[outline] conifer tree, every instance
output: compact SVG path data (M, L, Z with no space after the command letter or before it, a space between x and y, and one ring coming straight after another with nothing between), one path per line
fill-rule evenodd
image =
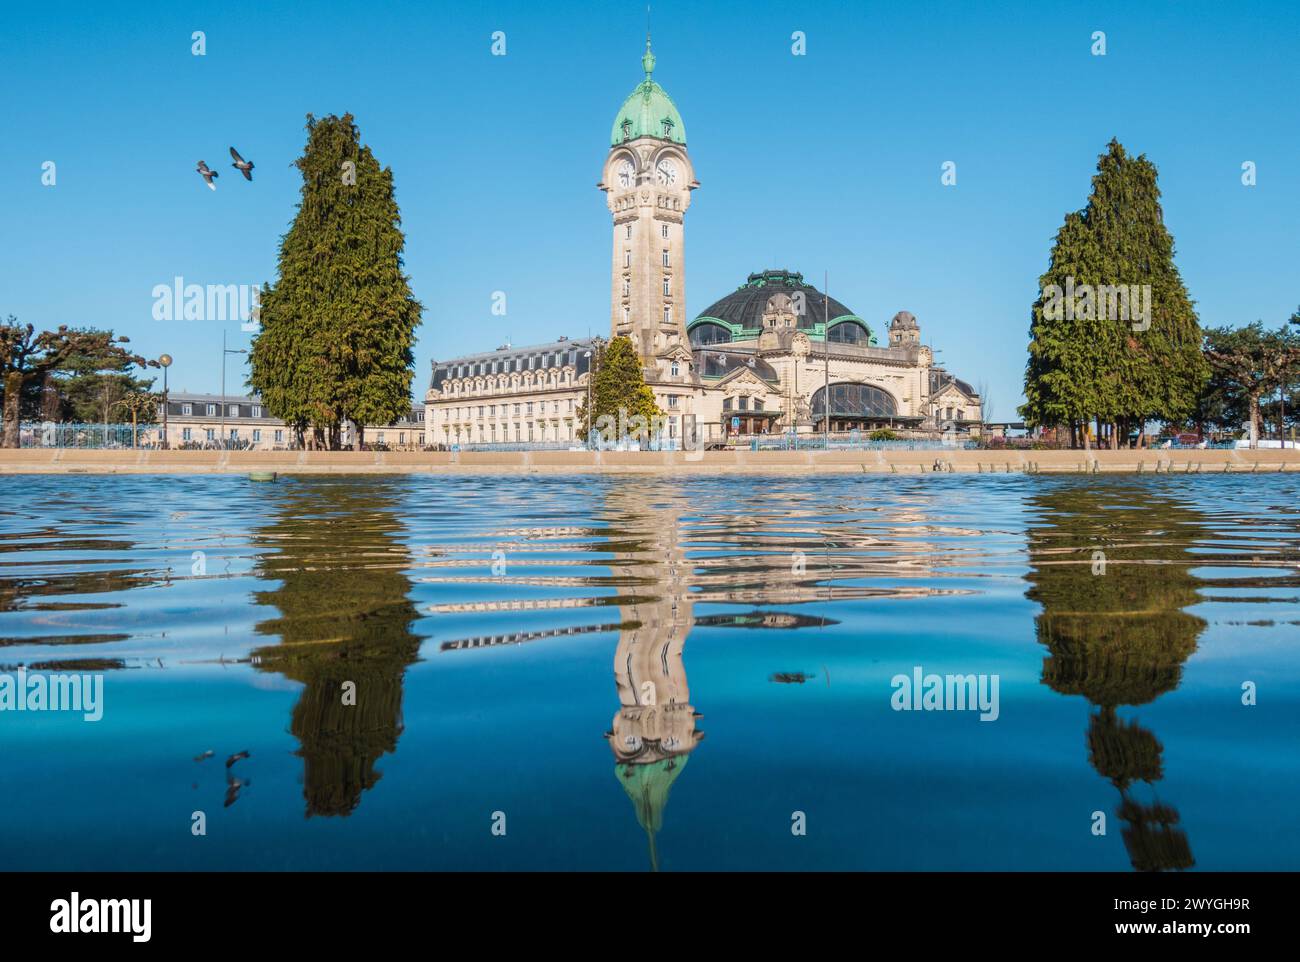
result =
M592 426L601 433L601 417L609 417L621 433L623 425L638 417L648 426L656 419L662 417L651 390L645 383L640 359L630 339L624 335L612 339L592 357L594 371L591 390L591 412L588 411L585 399L577 414L580 423L579 436L586 441Z
M1040 294L1032 309L1023 416L1033 425L1067 425L1086 434L1088 421L1111 425L1111 446L1150 420L1180 422L1192 414L1209 369L1200 350L1201 332L1194 308L1174 262L1174 242L1163 222L1156 168L1145 156L1131 157L1115 139L1100 158L1086 208L1069 214L1056 238L1047 272L1040 279ZM1050 291L1053 287L1084 292L1065 309ZM1119 289L1140 295L1124 301Z
M348 420L356 424L356 445L360 446L362 425L390 423L409 409L413 366L412 346L421 311L403 271L403 240L391 169L381 167L370 148L362 145L352 115L307 118L308 141L303 155L295 162L303 177L298 213L281 243L276 284L264 288L260 304L261 329L252 346L250 382L270 414L286 420L300 435L310 427L313 446L338 447L341 426Z

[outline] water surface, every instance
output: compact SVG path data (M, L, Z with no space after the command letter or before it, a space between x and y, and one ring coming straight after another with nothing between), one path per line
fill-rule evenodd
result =
M1295 869L1300 862L1294 810L1300 791L1300 481L1286 475L1207 477L354 477L306 478L45 476L0 480L0 670L103 672L103 720L56 712L0 712L0 867L12 869ZM998 719L985 722L973 711L894 711L892 678L915 670L998 678ZM1242 705L1244 683L1255 686L1257 705ZM208 834L190 832L201 810Z

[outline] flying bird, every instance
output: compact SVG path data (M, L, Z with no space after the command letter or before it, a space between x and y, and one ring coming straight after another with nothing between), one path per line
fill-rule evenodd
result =
M236 762L250 757L250 753L246 750L229 756L226 762L226 768L228 769L236 763Z
M213 757L214 753L212 750L207 750L202 753L194 758L194 762L200 762L205 760L208 758Z
M232 145L229 149L233 160L232 166L241 171L246 180L251 182L252 178L252 171L255 166L253 162L244 160L235 148Z
M219 176L219 173L210 169L203 160L199 160L196 172L200 173L209 188L215 192L216 186L212 179Z

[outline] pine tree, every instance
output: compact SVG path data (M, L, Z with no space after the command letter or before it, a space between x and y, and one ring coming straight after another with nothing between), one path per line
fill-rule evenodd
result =
M1068 214L1053 247L1048 271L1040 278L1040 295L1033 306L1022 415L1033 425L1067 424L1086 433L1089 420L1111 425L1111 446L1149 420L1180 422L1192 414L1209 370L1200 350L1201 332L1194 308L1174 262L1174 242L1163 221L1156 167L1144 156L1130 157L1115 139L1100 159L1086 209ZM1051 286L1087 292L1060 311L1061 302L1051 291ZM1123 301L1115 291L1121 287L1139 296Z
M647 439L652 432L652 427L662 416L651 390L645 383L640 359L630 339L624 335L612 339L594 354L591 393L591 412L587 411L585 399L578 411L579 437L587 440L590 425L604 440L624 440L630 432ZM609 418L610 429L602 428L602 418ZM639 419L645 430L643 434L633 419Z
M362 146L351 114L307 119L308 143L296 164L303 176L300 204L292 226L281 242L278 281L261 293L260 330L252 345L250 382L270 414L284 419L300 433L312 428L314 444L337 448L342 425L349 420L357 426L356 445L361 443L361 425L390 423L409 409L413 366L412 346L422 307L412 294L402 261L404 242L390 168L381 168L369 146Z

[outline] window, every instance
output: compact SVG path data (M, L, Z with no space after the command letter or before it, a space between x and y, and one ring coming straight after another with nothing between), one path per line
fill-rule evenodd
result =
M671 376L675 377L679 376L679 363L675 361L671 363L670 372Z
M262 433L260 429L254 429L252 433L252 439L254 443L261 443L261 435Z
M283 443L283 430L276 430L274 433L274 441L277 443Z
M669 277L664 277L662 287L663 296L667 297L671 296L671 282Z
M732 410L733 400L730 396L724 399L723 406L723 411L728 411Z
M531 416L534 412L534 402L527 402L526 407L526 413Z
M215 440L215 430L211 428L207 428L205 431L206 440L211 441Z
M421 432L419 435L419 443L422 447L425 443L425 433Z
M192 415L193 411L192 404L187 403L182 405L182 414L188 416Z
M629 222L624 230L626 230L625 237L628 239L630 239L632 235L632 226Z
M206 404L206 412L207 416L217 416L217 406L214 404Z
M517 418L521 412L521 404L517 402L514 406L514 414Z
M668 248L664 248L662 251L662 267L670 267L670 252Z
M675 409L679 407L679 395L668 395L668 407L671 409Z
M252 411L251 416L255 418L262 418L262 407L259 405L252 406Z
M192 429L187 427L182 430L182 439L187 442L192 440Z
M663 311L663 323L666 325L671 323L671 306L664 306Z
M624 268L630 268L631 253L630 250L625 250Z
M630 311L629 307L625 306L623 308L623 321L625 324L630 322Z
M239 417L239 404L227 405L227 417Z
M624 277L622 285L622 297L630 297L630 278Z
M484 406L479 404L478 409L478 417L481 418L484 416Z
M574 401L572 398L568 398L568 413L573 413L574 409Z
M756 397L753 401L753 411L760 412L764 410L764 407L762 398Z
M229 428L229 435L231 440L237 440L239 435L239 428Z
M669 236L669 228L667 223L661 224L661 236L666 240Z
M496 411L496 405L489 405L489 416L495 417Z
M739 398L738 404L739 410L744 411L748 410L748 398L743 396Z

